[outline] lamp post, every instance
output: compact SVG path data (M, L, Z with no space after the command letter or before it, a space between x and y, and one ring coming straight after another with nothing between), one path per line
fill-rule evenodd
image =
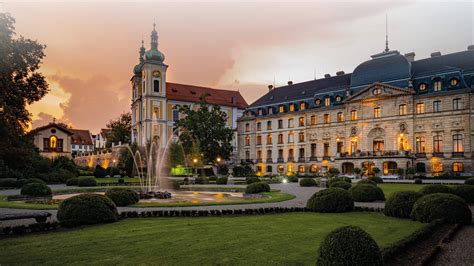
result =
M194 176L195 178L197 174L197 170L196 165L198 161L198 159L197 158L193 158L193 162L194 172Z

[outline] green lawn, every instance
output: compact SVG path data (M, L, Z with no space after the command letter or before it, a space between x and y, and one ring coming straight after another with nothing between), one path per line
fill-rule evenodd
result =
M6 208L25 209L46 210L53 209L57 209L58 205L57 204L37 203L27 203L23 201L7 201L5 196L0 196L0 208Z
M427 184L397 184L382 183L377 185L384 191L384 193L387 200L394 192L403 191L418 191L422 189Z
M384 247L401 239L421 228L423 224L409 220L387 217L380 213L353 212L340 214L294 213L253 216L192 218L146 218L128 219L112 224L93 226L62 232L55 232L5 239L0 242L1 253L0 260L1 265L17 264L22 265L108 265L119 264L126 265L149 264L172 265L207 265L211 264L256 265L285 265L289 264L314 265L319 244L326 234L337 227L348 225L356 225L361 227L374 237L380 246Z
M118 180L121 178L119 177L106 177L102 178L95 178L98 184L105 183L118 183ZM125 177L121 179L123 179L125 183L139 183L140 181L138 177L132 177L134 178L126 177Z

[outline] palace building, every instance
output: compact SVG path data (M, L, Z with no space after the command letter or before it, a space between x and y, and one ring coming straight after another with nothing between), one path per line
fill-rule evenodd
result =
M356 167L370 173L374 167L380 168L382 175L396 175L399 168L413 167L418 173L429 176L450 171L466 175L474 173L472 136L474 132L474 46L469 46L467 50L444 55L438 52L434 53L428 58L415 60L415 53L403 54L387 49L357 66L352 73L337 72L335 76L327 74L323 78L276 88L269 86L269 92L250 105L238 122L238 159L252 163L260 174L314 173L323 172L332 167L336 167L343 173L351 174Z
M173 83L167 82L166 77L166 72L169 65L164 64L165 56L158 49L158 36L154 24L154 28L151 34L151 49L146 52L142 42L142 46L139 51L139 64L134 67L131 80L132 86L132 141L141 146L145 145L152 140L158 139L159 144L165 146L168 140L177 134L174 128L174 122L182 118L180 112L174 108L177 105L183 105L198 106L204 96L207 103L212 104L219 105L223 111L227 114L228 126L233 129L237 129L237 118L242 116L244 109L249 106L238 91L234 91ZM237 146L235 138L234 143L235 150Z

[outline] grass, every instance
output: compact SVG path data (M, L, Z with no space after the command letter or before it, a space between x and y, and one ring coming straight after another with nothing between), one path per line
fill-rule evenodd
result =
M382 183L377 185L384 191L384 193L387 200L394 192L405 191L418 191L422 189L427 184L397 184Z
M112 224L85 227L69 231L47 233L4 239L0 243L1 254L0 265L16 264L21 265L113 265L117 264L128 265L153 264L168 265L273 265L277 264L282 265L314 265L319 244L326 234L338 227L348 225L360 226L370 234L382 248L407 236L425 225L410 220L387 217L380 213L354 212L334 214L302 213L293 213L252 216L188 218L150 218L128 219Z
M117 177L113 177L95 178L95 179L98 184L105 183L118 183L118 181L120 178L118 175ZM139 183L140 181L138 177L132 177L134 178L126 177L125 177L121 179L123 179L125 183Z
M7 201L5 196L0 196L0 208L6 208L23 209L44 210L46 210L57 209L58 205L57 204L41 203L28 203L24 201Z
M287 193L277 192L267 192L262 194L266 195L268 197L257 199L246 199L230 200L222 202L201 202L197 203L187 202L140 202L136 204L130 207L178 207L201 206L226 205L254 204L255 203L266 203L279 202L293 199L295 196Z

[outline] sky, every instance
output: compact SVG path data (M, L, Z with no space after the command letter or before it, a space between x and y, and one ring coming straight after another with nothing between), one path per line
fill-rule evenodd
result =
M266 93L268 84L285 85L290 79L295 83L323 77L327 73L334 74L341 70L350 73L359 64L385 48L386 16L388 20L389 48L403 53L416 52L416 59L429 57L430 53L439 51L443 54L464 50L474 42L473 1L304 1L300 2L268 1L172 1L46 1L24 1L0 0L0 12L9 12L16 20L16 33L46 44L46 55L40 70L46 76L50 86L50 93L40 101L28 107L33 116L32 128L51 122L53 117L76 128L89 129L95 134L110 120L129 110L131 103L131 79L133 66L138 63L138 53L142 38L148 50L153 22L156 21L159 38L159 50L165 54L165 63L169 65L167 76L169 82L206 86L239 91L249 104Z

